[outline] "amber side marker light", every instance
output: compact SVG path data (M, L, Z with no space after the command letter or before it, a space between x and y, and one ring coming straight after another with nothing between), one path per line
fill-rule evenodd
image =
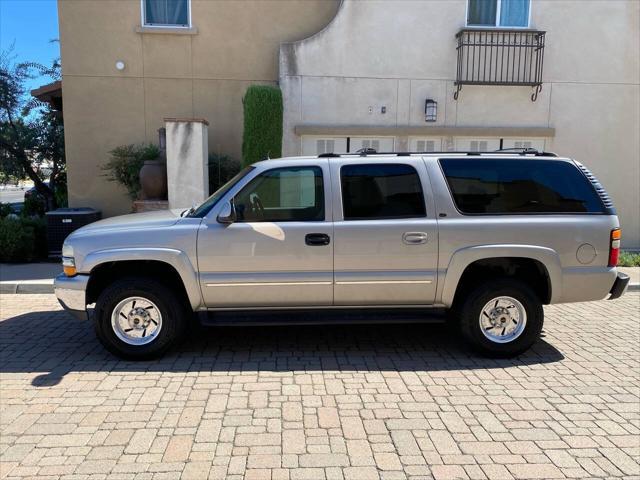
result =
M610 238L610 246L608 266L610 267L614 267L617 265L619 257L620 249L621 229L618 228L611 231Z
M76 275L77 273L74 260L73 258L65 257L64 256L62 260L63 270L64 274L68 277L72 277Z

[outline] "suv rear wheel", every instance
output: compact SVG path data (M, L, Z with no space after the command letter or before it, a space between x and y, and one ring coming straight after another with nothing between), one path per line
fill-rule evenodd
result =
M122 358L143 360L153 358L162 354L182 337L186 323L186 308L181 298L164 285L150 278L132 277L115 281L100 294L95 307L95 326L97 337L107 350Z
M544 313L541 301L531 288L517 280L501 279L488 282L472 290L461 303L461 305L454 309L460 330L464 338L475 350L484 355L494 357L512 357L524 352L538 339L543 326Z

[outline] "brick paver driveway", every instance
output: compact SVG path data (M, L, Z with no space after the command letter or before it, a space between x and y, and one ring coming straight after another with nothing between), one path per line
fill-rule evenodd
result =
M231 479L313 479L523 478L636 477L640 475L640 333L638 323L640 294L634 292L617 301L548 307L544 339L527 354L515 360L486 360L469 355L442 325L418 325L215 329L194 332L183 347L158 362L130 363L117 360L100 347L89 324L76 321L62 313L51 295L1 296L1 472L6 477L154 479L158 478Z

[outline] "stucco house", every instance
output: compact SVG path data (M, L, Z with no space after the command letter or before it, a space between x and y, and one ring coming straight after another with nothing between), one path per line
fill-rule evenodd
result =
M588 165L612 195L622 221L625 248L640 247L640 2L633 0L391 0L369 1L347 0L230 1L185 0L59 0L59 9L70 202L74 206L95 206L108 215L126 212L131 204L117 186L106 182L99 168L114 145L154 140L164 117L202 117L210 121L209 150L240 157L242 128L242 95L250 83L280 84L285 102L283 153L289 155L352 151L368 147L383 151L491 150L500 148L531 147L570 156Z

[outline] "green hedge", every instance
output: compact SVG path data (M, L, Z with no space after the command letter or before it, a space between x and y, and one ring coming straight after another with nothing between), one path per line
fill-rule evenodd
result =
M0 262L26 262L46 258L47 254L46 235L46 224L44 219L40 218L35 218L19 217L11 215L0 219Z
M268 158L277 158L282 156L283 110L282 93L278 87L259 85L254 85L249 87L243 99L244 117L244 126L242 152L243 158L243 167Z

